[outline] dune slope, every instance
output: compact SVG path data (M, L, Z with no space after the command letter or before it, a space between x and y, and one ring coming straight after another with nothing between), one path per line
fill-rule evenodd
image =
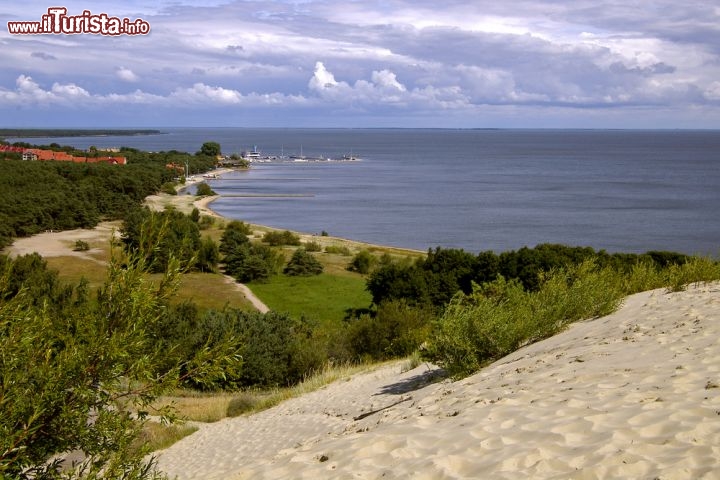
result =
M435 368L425 365L401 374L399 363L335 384L254 415L210 424L159 454L159 467L178 479L323 478L406 478L429 479L454 478L720 478L720 284L714 283L671 294L661 290L630 296L618 312L603 318L577 323L561 334L522 349L463 380L432 383Z

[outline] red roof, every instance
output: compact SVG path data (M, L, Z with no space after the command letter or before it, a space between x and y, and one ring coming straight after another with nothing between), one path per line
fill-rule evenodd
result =
M57 152L49 150L33 149L21 149L22 153L30 153L35 155L39 161L68 161L76 163L106 163L116 165L126 165L127 161L125 157L76 157L64 152Z

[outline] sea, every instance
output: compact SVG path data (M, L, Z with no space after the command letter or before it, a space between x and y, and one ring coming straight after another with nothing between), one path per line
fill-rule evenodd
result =
M238 171L207 181L221 197L212 204L213 209L226 217L300 232L328 234L360 241L421 250L438 247L461 248L474 253L489 250L500 252L547 243L592 247L610 252L640 253L651 250L666 250L717 257L720 252L720 131L658 130L333 129L237 128L162 128L159 135L49 138L29 139L34 144L58 143L79 148L127 146L150 151L173 150L197 152L205 141L218 141L226 154L256 149L264 156L280 158L274 162L254 163L249 171ZM290 156L334 158L355 157L351 161L293 161Z

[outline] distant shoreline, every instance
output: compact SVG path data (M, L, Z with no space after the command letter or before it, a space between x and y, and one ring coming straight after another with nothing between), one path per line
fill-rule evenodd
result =
M125 136L154 135L163 134L163 131L152 129L0 129L0 138L47 138L56 137L60 138L67 137L91 137L114 136Z

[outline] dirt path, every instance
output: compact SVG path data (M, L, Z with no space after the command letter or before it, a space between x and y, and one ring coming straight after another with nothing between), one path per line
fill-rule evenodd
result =
M234 278L228 275L223 275L223 276L227 282L235 285L236 289L241 292L250 303L261 313L266 313L270 310L251 290L247 285L240 283L236 282Z

